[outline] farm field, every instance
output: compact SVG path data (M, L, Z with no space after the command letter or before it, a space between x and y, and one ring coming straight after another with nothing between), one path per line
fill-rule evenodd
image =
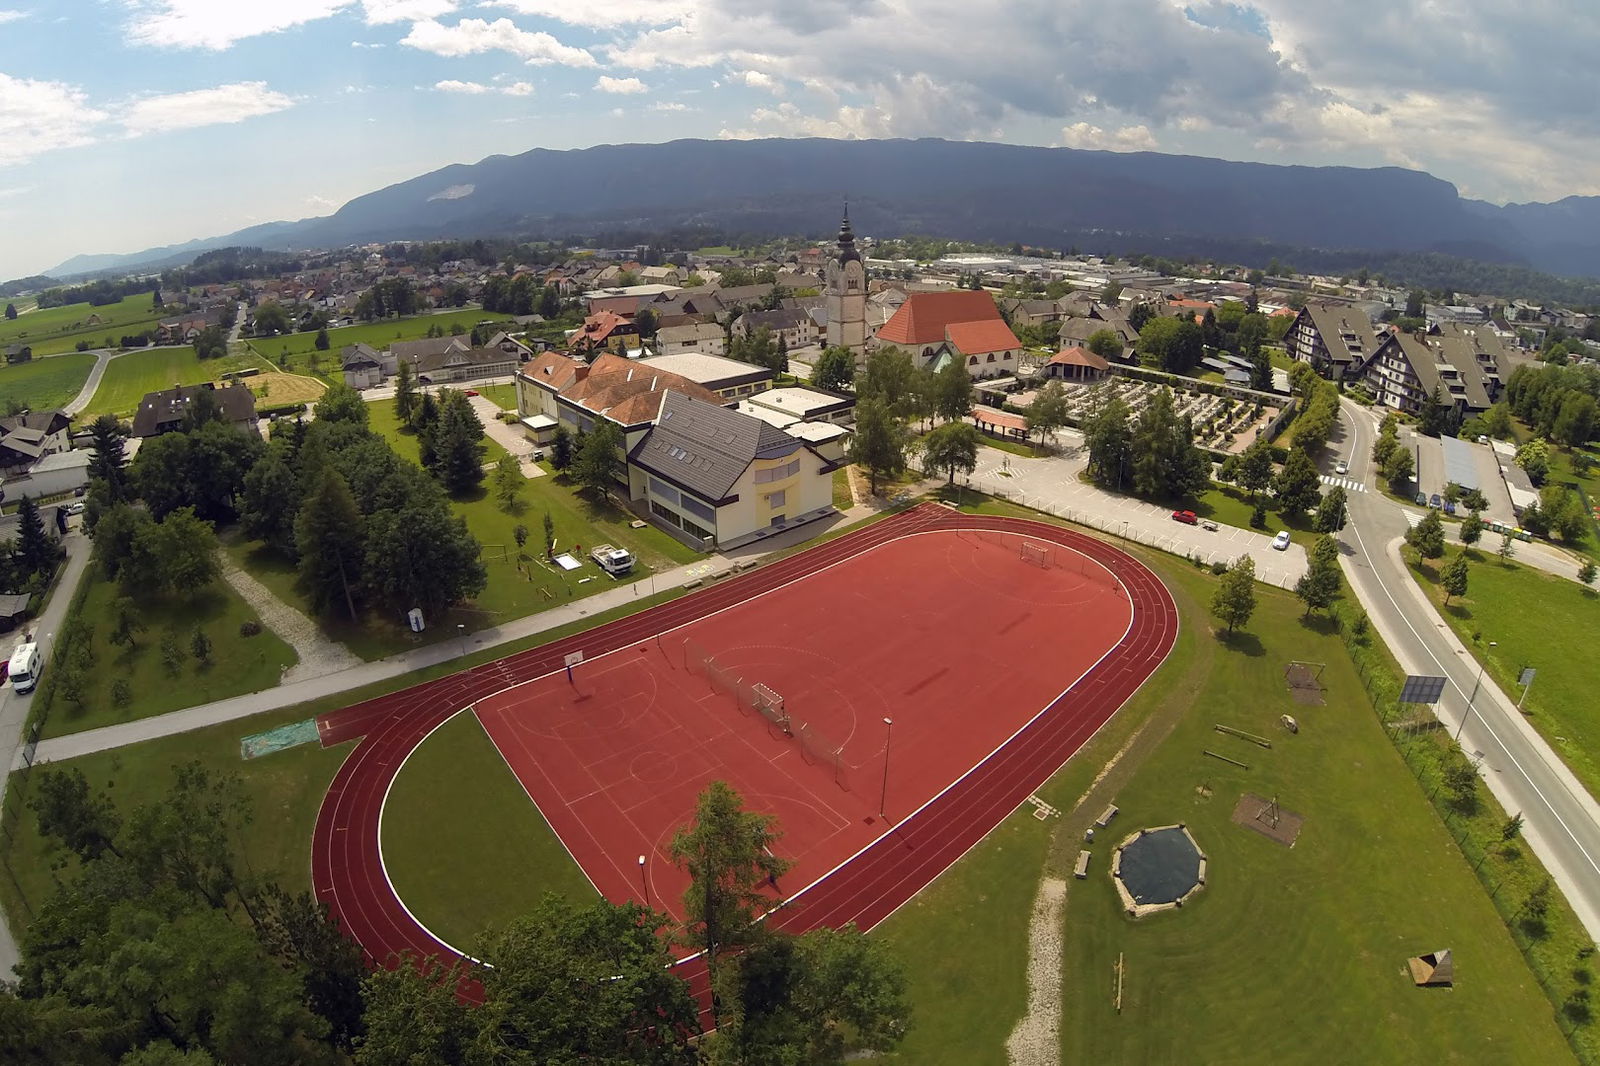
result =
M92 421L98 414L111 413L123 418L131 417L145 394L179 385L191 385L220 380L229 371L251 367L271 369L250 353L240 351L218 359L200 361L191 346L132 351L118 357L110 362L90 403L79 417L80 422Z
M74 351L78 341L87 341L93 347L115 347L122 335L146 331L162 319L178 314L172 309L153 309L151 292L126 297L116 303L95 307L85 302L21 313L16 320L0 319L0 349L15 343L31 346L35 356Z
M487 314L477 307L465 307L397 319L392 319L329 329L329 349L321 352L315 348L316 331L263 338L246 338L247 346L267 362L295 373L312 374L331 382L337 378L342 348L362 342L381 350L393 342L423 339L434 326L440 327L446 336L458 334L465 338L478 323L488 322L512 332L518 329L514 321L500 314Z
M7 364L0 360L0 413L14 405L35 410L44 410L61 407L76 397L93 368L97 357L88 353L73 353L47 358L37 358L25 363Z

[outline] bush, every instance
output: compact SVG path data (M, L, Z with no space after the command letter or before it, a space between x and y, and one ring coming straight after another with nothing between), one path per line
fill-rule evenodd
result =
M239 633L241 637L252 637L258 635L262 632L262 625L257 621L252 619L241 622L239 626Z
M132 696L131 687L125 678L118 678L113 681L110 691L112 702L119 707L125 707L131 702Z
M1214 561L1210 567L1211 573L1215 576L1222 576L1227 570L1227 564L1221 561Z

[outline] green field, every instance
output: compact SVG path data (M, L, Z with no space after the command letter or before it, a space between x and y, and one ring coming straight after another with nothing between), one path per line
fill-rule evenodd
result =
M1059 823L1042 824L1021 810L883 926L911 979L916 1023L902 1050L884 1060L901 1063L1005 1063L1004 1042L1025 1008L1028 920L1040 873L1062 875L1091 816L1112 797L1121 809L1112 840L1141 825L1187 822L1211 860L1208 888L1185 910L1136 922L1120 915L1106 870L1108 847L1097 843L1091 880L1072 883L1067 900L1062 1044L1063 1062L1284 1062L1572 1061L1547 1001L1492 904L1372 713L1353 663L1323 620L1301 621L1302 607L1289 595L1261 588L1258 614L1231 648L1211 637L1204 610L1214 579L1180 563L1162 558L1154 563L1179 599L1184 624L1174 656L1088 749L1039 792L1046 801L1070 813ZM475 737L450 737L424 762L409 762L394 791L442 800L427 813L396 820L385 836L386 854L410 823L418 829L402 877L441 923L452 923L460 884L492 880L507 868L494 834L479 832L437 862L425 855L442 825L487 820L486 792L442 784L503 774L498 754ZM535 860L516 864L514 892L478 903L459 933L508 920L537 890L588 891L555 842L531 843L540 827L515 789L501 785L511 804L495 817ZM1234 801L1246 790L1280 796L1283 807L1308 818L1292 851L1230 822ZM1447 945L1464 979L1449 993L1415 990L1403 973L1405 957ZM1289 703L1280 671L1290 658L1326 662L1327 705L1310 709ZM1072 809L1098 770L1127 744L1127 754L1082 811ZM1124 1012L1112 1011L1109 974L1119 952L1128 960ZM1271 737L1270 751L1213 732L1215 721ZM1300 717L1302 733L1290 737L1276 721L1287 710ZM1203 756L1206 747L1251 765L1248 772ZM458 803L453 820L437 808Z
M133 647L119 647L111 642L112 604L124 593L118 585L101 579L92 568L85 579L89 584L79 615L93 625L93 667L88 670L82 707L67 701L59 690L53 691L43 735L55 736L137 719L276 686L283 670L298 661L292 649L267 629L247 638L239 632L241 623L259 620L257 614L222 580L192 597L163 601L136 594L145 630L135 634ZM167 672L158 645L168 632L177 639L185 655L176 677ZM190 656L190 638L198 625L212 641L211 665L203 665ZM111 697L111 685L117 677L128 681L132 697L126 706L117 706ZM45 713L47 707L34 707L34 714ZM47 692L42 686L37 703ZM48 669L60 668L53 661Z
M378 350L386 349L392 342L424 339L432 326L439 326L447 337L458 332L465 338L479 322L487 322L513 333L519 329L514 321L496 313L486 313L476 306L329 329L329 349L320 352L315 346L316 331L268 337L247 338L248 347L272 364L299 373L313 373L330 381L338 378L342 349L347 346L364 343Z
M1468 592L1444 608L1438 582L1438 560L1419 566L1412 552L1406 551L1410 571L1427 592L1463 643L1486 665L1488 676L1514 701L1523 694L1516 681L1522 668L1532 666L1538 672L1524 704L1529 720L1593 794L1600 794L1600 708L1593 696L1600 684L1600 664L1591 647L1600 611L1600 597L1576 583L1515 562L1503 563L1491 550L1472 553L1477 558L1469 567Z
M103 412L130 419L144 395L179 385L191 385L220 380L223 374L233 370L255 367L265 370L272 369L244 349L219 359L200 361L191 346L132 351L117 357L108 364L100 383L79 421L87 423Z
M517 407L516 389L514 384L476 385L474 390L479 392L483 397L491 401L503 411L515 411Z
M74 353L17 364L0 363L0 415L12 402L36 411L61 407L76 397L93 368L97 357L87 353Z
M571 899L593 899L596 890L572 860L494 746L474 714L467 710L438 728L408 758L385 803L382 846L385 868L396 890L419 921L447 943L471 954L488 926L531 909L543 890L555 891ZM504 811L506 817L459 819L461 810ZM469 888L457 876L461 870L473 871Z
M24 313L14 320L0 319L0 350L14 343L30 346L35 356L73 351L79 341L87 341L92 348L115 347L123 335L143 332L154 327L162 319L173 317L180 312L170 309L154 310L150 292L127 297L116 303L98 307L80 303Z

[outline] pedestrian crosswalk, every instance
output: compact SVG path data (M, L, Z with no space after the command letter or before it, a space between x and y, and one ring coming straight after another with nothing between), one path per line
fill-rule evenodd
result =
M1353 478L1329 475L1322 475L1321 480L1325 485L1343 487L1349 492L1367 492L1367 485Z
M1420 523L1424 516L1418 512L1402 509L1404 515L1410 528L1416 528Z

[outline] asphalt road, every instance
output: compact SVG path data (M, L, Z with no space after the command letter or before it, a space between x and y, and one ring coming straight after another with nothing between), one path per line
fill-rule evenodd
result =
M1600 939L1600 807L1505 695L1489 679L1419 590L1400 560L1399 545L1409 525L1404 509L1378 492L1369 453L1379 425L1370 412L1346 400L1342 408L1336 451L1352 459L1350 476L1362 478L1370 490L1349 494L1350 523L1342 535L1344 573L1373 623L1404 669L1411 673L1446 676L1448 682L1436 714L1453 735L1459 730L1464 751L1476 761L1491 792L1508 811L1523 813L1523 837L1545 865L1591 936Z

